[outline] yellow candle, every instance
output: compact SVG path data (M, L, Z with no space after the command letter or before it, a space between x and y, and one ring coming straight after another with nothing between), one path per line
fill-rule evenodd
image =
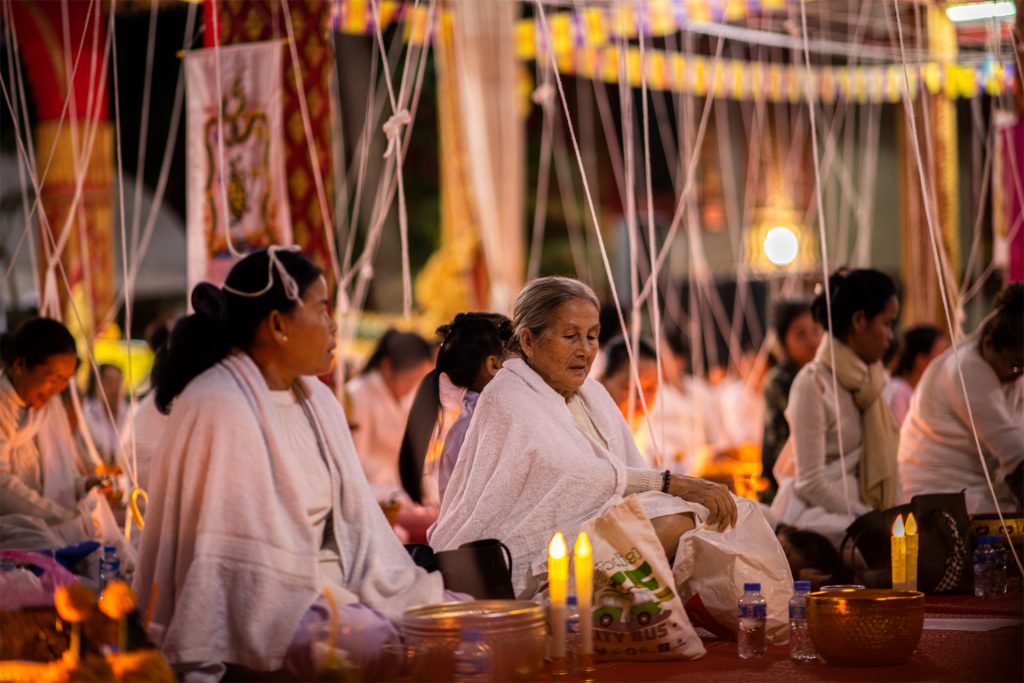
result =
M581 643L581 656L593 655L592 611L593 585L593 558L591 545L586 532L581 532L577 537L574 548L574 564L576 593L580 617L579 624Z
M917 576L919 545L919 536L916 521L913 513L909 513L907 519L905 526L906 540L906 585L907 590L917 590Z
M556 532L549 545L548 574L551 620L551 625L554 647L554 660L565 660L566 607L568 587L568 569L569 561L566 543L562 532Z
M902 516L898 515L892 527L891 550L892 586L894 590L906 590L907 548L904 526Z

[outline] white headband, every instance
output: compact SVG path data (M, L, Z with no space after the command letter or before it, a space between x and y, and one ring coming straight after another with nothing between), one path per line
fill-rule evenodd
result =
M246 292L236 289L225 284L223 290L242 297L255 298L263 295L270 291L273 285L273 270L276 269L287 297L301 305L303 304L298 285L277 256L278 251L300 252L299 246L283 246L273 245L267 248L268 260L268 274L267 283L261 290L254 292Z

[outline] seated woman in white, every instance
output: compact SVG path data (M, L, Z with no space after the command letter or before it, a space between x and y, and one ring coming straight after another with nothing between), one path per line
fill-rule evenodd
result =
M404 489L414 502L424 504L423 478L425 461L432 439L443 440L440 456L437 460L437 501L442 500L455 467L481 391L493 378L503 363L505 347L512 334L511 322L505 315L483 312L464 312L456 315L452 321L438 328L436 333L442 337L435 367L422 382L416 394L403 437L399 461L399 467ZM442 378L447 378L446 384L460 392L460 410L443 437L439 434L444 428L445 413Z
M440 577L417 568L390 529L365 480L340 405L329 389L314 377L331 369L335 329L322 270L298 252L273 247L247 255L232 268L223 289L202 282L191 294L196 313L179 322L172 333L166 362L155 379L157 405L171 415L152 468L150 500L134 584L142 605L153 599L152 635L171 664L189 680L216 680L230 667L239 667L241 679L258 678L253 671L312 679L308 665L314 624L326 624L332 603L341 612L337 646L349 650L368 678L393 678L402 662L388 647L399 642L393 622L405 609L445 599Z
M888 402L898 426L902 426L909 410L911 400L919 383L930 363L949 347L949 343L945 336L933 325L923 324L912 327L904 332L900 341L899 354L892 369L892 379L886 393Z
M933 361L921 378L902 429L899 450L899 464L904 498L920 494L965 490L968 513L995 513L995 507L978 454L978 448L971 425L972 418L1000 508L1004 514L1020 509L1021 482L1020 477L1024 455L1024 338L1024 285L1015 282L996 298L993 312L982 324L978 332L960 343L956 353L951 349ZM966 397L960 379L961 370L966 386Z
M346 386L351 402L351 432L365 475L378 500L385 500L402 492L398 465L403 433L412 405L416 389L433 366L434 352L428 343L418 334L389 329L382 336L359 376L350 381Z
M34 542L54 547L92 538L92 524L79 513L78 502L99 480L90 474L77 447L60 394L68 385L77 367L76 344L70 332L58 321L36 317L25 322L12 333L0 336L0 488L0 535L7 546L16 547L27 532L33 534Z
M715 445L719 445L723 433L714 394L703 380L688 373L689 343L681 330L666 330L661 348L662 375L649 417L654 433L645 426L635 431L637 446L648 462L661 462L675 474L698 476L703 469L707 456Z
M886 378L881 360L892 338L892 326L899 312L896 284L883 273L867 269L833 273L830 279L832 334L824 337L813 361L801 368L792 385L786 415L792 431L774 470L780 488L770 508L780 523L823 534L838 546L848 525L858 516L873 508L886 508L898 503L899 491L896 460L898 431L883 394ZM815 317L827 329L829 319L824 292L811 304Z
M617 335L604 348L605 366L599 377L599 382L605 387L629 425L635 439L639 440L640 435L648 429L644 411L644 403L649 413L654 409L659 387L656 348L646 339L640 336L634 349L636 360L636 369L639 385L635 384L631 365L624 338Z
M111 464L118 460L121 437L125 431L129 408L126 401L123 387L124 377L120 368L111 364L101 364L98 369L99 380L96 374L90 374L90 381L86 399L83 403L83 415L90 435L100 456L106 463Z
M682 498L705 506L709 511L706 524L718 528L731 527L737 519L736 503L725 487L706 481L650 470L636 449L629 428L607 390L588 376L598 348L598 302L591 289L577 280L549 276L527 283L514 304L511 350L521 356L507 361L481 394L430 540L437 551L484 538L497 538L509 546L513 561L513 586L519 596L529 599L539 588L548 543L555 529L574 537L581 525L631 493L638 493L669 558L675 556L681 534L693 528L694 520Z

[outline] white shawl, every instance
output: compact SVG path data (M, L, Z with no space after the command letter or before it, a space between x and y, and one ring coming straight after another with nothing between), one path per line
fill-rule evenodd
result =
M546 547L554 530L561 530L571 539L583 523L621 500L626 485L626 467L646 468L624 419L604 387L589 377L579 392L596 427L609 448L588 439L574 421L565 400L520 359L508 360L481 394L430 540L436 550L455 548L465 542L494 537L508 545L513 558L513 582L516 593L522 595L528 581L546 561Z
M170 662L231 662L256 670L278 670L301 619L320 594L317 563L319 546L303 503L302 492L279 461L290 456L275 422L277 412L264 378L247 354L234 354L193 380L176 400L153 465L151 498L134 585L144 606L155 591L153 623L163 628L161 647ZM326 387L314 379L299 379L295 386L320 434L335 495L331 519L341 558L341 572L348 595L334 596L338 602L359 601L394 618L409 608L443 600L441 577L416 568L387 523L364 478L340 405Z

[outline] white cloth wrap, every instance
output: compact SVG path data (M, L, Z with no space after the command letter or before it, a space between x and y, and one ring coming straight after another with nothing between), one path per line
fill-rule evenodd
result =
M176 398L164 436L153 463L150 503L134 585L144 606L155 589L154 631L162 632L161 647L170 662L232 662L256 670L278 669L303 615L319 596L317 560L320 540L315 538L299 487L279 463L288 456L275 421L276 409L263 376L247 354L234 354L200 375ZM409 608L443 600L441 577L416 568L388 525L366 483L341 409L329 389L314 379L299 379L296 384L323 438L334 495L332 521L341 559L341 572L348 594L333 596L340 603L359 601L395 619Z
M509 360L482 392L430 538L431 545L437 550L456 548L465 542L494 537L508 545L513 558L513 586L519 597L530 597L538 586L530 580L545 571L547 546L554 531L562 531L568 539L574 537L582 524L621 500L627 483L626 468L646 468L624 419L604 387L589 377L578 392L608 449L588 437L578 428L563 398L520 359ZM640 497L649 518L686 511L682 500L652 491Z

